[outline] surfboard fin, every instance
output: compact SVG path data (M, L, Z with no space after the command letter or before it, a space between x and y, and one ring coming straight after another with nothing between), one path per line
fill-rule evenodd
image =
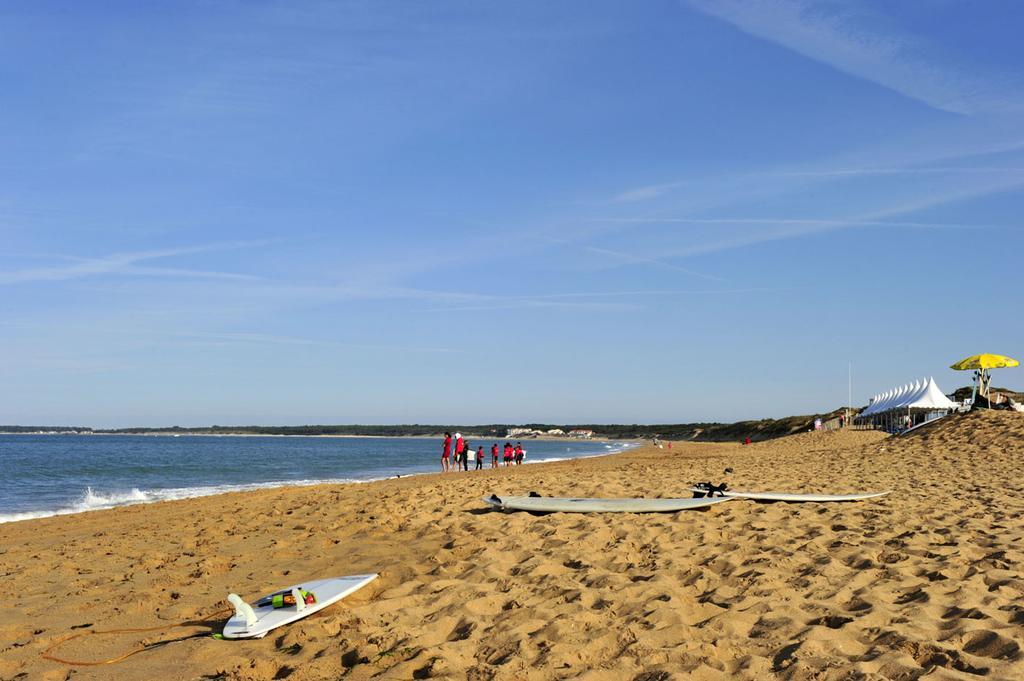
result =
M297 612L301 612L306 609L306 603L304 597L298 588L291 588L291 595L295 601L296 607Z
M237 617L244 618L247 629L253 626L257 623L257 618L251 606L243 601L237 594L232 593L228 595L228 600L235 608L235 613Z

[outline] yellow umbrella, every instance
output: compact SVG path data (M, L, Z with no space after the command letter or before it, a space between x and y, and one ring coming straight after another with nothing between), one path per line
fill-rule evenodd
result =
M1019 365L1019 361L1015 359L1005 356L987 353L974 355L961 360L950 367L955 370L980 370L985 369L1015 367Z
M979 386L974 389L981 394L987 397L990 384L988 369L1014 367L1019 366L1018 360L1006 356L984 353L968 357L954 364L950 368L957 370L974 370L978 371Z

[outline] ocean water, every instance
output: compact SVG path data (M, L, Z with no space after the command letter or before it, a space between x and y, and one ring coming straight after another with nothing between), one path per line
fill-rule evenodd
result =
M0 488L0 523L126 505L202 496L238 490L345 482L364 482L383 478L440 471L440 439L198 436L56 435L0 435L0 466L4 481ZM529 441L524 442L527 464L620 452L632 445L599 441ZM485 467L490 465L489 450L492 440L475 440L473 445L485 445Z

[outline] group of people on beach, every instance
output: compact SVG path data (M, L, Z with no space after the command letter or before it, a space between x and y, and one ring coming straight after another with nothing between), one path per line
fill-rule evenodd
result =
M475 470L483 470L484 456L483 446L479 446L474 454L468 440L459 433L455 433L454 440L451 432L445 432L442 447L442 472L463 470L468 471L470 458L475 459ZM504 466L521 465L525 457L525 451L519 441L514 447L510 442L506 440L502 453L502 462ZM499 446L496 442L491 445L491 468L499 468Z

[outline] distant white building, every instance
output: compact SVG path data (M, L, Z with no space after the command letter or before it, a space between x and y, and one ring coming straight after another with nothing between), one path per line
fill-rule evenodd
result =
M534 437L545 434L541 431L528 428L510 428L506 435L506 439L511 439L529 437Z
M585 439L591 439L594 435L594 431L590 430L575 429L577 430L572 430L567 433L569 437Z
M546 431L546 435L551 436L565 436L566 434L564 430L555 428L556 429L551 429Z

